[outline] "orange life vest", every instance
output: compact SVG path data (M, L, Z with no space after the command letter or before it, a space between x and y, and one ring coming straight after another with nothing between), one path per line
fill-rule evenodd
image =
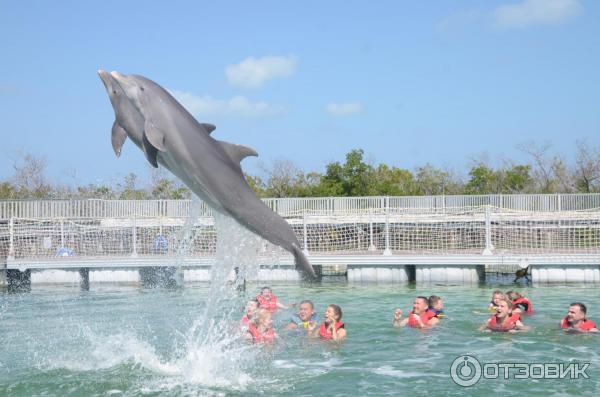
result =
M248 330L251 334L255 343L269 343L274 341L276 334L272 328L268 329L266 333L261 333L259 329L251 322L248 325Z
M256 298L260 305L260 307L265 309L271 312L273 312L277 310L277 298L276 296L272 294L270 300L265 299L262 295L258 295Z
M325 322L324 322L320 324L319 332L319 336L323 339L329 340L333 338L333 336L331 332L329 332L328 328L325 324ZM338 321L335 325L336 330L339 330L340 328L344 328L344 324L342 321Z
M586 319L585 319L580 323L579 328L574 328L570 322L569 323L568 317L565 317L561 322L561 328L565 329L569 329L570 328L579 330L584 331L589 331L594 328L596 328L596 326L594 322L590 320Z
M488 324L488 328L491 330L501 332L506 332L515 328L517 321L519 321L520 317L517 313L511 315L504 320L503 324L498 324L496 315L492 316Z
M530 300L524 297L522 297L512 301L513 308L514 307L518 305L525 306L525 310L524 313L530 315L531 315L533 310L532 303Z
M434 317L435 317L435 313L431 310L427 310L420 315L419 316L423 324L423 325L427 325L430 319ZM413 327L418 327L420 326L416 319L413 317L414 311L409 312L408 321L408 326Z

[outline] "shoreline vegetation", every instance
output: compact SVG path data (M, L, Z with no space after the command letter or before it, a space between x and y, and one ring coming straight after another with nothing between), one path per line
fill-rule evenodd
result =
M411 170L365 160L363 149L354 149L347 153L343 162L337 161L326 164L324 172L305 172L286 159L272 162L271 167L262 166L264 176L245 174L247 181L260 198L310 197L399 196L540 193L600 193L600 147L592 148L584 141L578 141L575 158L569 161L560 156L550 154L550 144L538 145L533 143L517 146L519 150L527 155L529 161L517 163L509 159L504 160L501 165L494 166L484 155L471 160L465 176L461 176L455 171L426 164ZM27 153L20 153L13 166L14 176L0 181L0 200L29 199L185 199L191 196L188 189L162 169L153 170L148 182L144 186L136 173L129 173L119 182L77 186L51 183L45 175L47 163L45 158Z

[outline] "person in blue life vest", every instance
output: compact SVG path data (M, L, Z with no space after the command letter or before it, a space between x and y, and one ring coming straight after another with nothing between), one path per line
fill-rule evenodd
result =
M313 302L309 300L304 300L300 302L299 307L298 313L295 313L290 320L289 324L287 325L286 329L291 330L306 330L307 332L312 328L318 323L319 323L318 316L315 312Z

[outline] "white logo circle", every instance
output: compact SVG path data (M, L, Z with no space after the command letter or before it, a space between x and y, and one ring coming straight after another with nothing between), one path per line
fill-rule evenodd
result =
M456 358L453 362L450 369L450 374L453 381L459 386L468 387L475 385L480 379L482 375L482 368L480 362L475 357L468 355L463 355Z

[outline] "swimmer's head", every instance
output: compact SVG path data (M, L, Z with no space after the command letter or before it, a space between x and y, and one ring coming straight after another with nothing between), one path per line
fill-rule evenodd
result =
M308 300L304 300L300 302L299 307L298 315L303 322L309 321L313 315L314 313L314 305L312 301Z
M522 298L522 295L519 293L515 291L507 291L506 294L507 298L513 301L517 299Z
M443 310L444 306L444 303L442 298L438 296L434 295L431 295L428 299L428 305L434 309L440 311L438 310Z
M270 287L266 286L261 289L261 294L265 299L270 300L272 296L272 291Z
M259 302L255 299L251 299L253 300L249 300L246 304L245 310L248 317L249 318L251 318L254 313L259 306L260 306Z
M496 315L498 318L502 318L508 316L512 310L513 306L510 300L506 299L499 299L496 308Z
M506 299L506 298L505 294L501 291L499 290L497 290L493 292L492 296L492 300L493 304L497 306L498 305L498 301L502 299Z
M415 314L419 314L423 313L428 309L429 305L429 301L427 297L423 296L419 296L414 300L413 305L413 310Z
M271 314L268 310L260 308L256 310L255 311L251 321L256 327L271 328L272 326L272 316Z
M585 319L587 311L586 305L580 302L575 302L570 304L570 306L568 310L567 317L570 322L577 322Z

